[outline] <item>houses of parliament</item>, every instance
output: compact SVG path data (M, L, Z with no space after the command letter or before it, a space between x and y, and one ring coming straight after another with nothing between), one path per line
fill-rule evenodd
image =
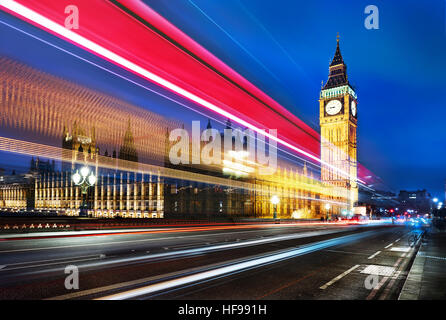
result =
M39 212L55 212L60 215L79 216L81 204L86 202L89 216L95 217L152 218L219 216L230 216L271 218L276 208L278 217L283 219L316 218L340 214L341 210L353 208L358 197L356 152L357 96L347 79L346 66L341 55L338 38L335 54L329 69L328 80L321 90L319 100L321 136L321 165L320 169L305 163L297 164L283 159L279 161L276 173L266 176L251 174L240 176L225 173L221 166L199 165L172 165L167 157L173 142L169 140L169 130L178 125L148 111L141 112L119 100L109 98L102 94L22 65L6 61L0 62L11 67L5 69L3 91L8 91L8 86L14 86L16 95L25 94L29 88L28 79L32 79L35 99L30 99L24 107L31 111L48 103L49 108L42 108L42 119L50 118L45 123L29 118L23 122L34 130L53 123L49 136L60 142L59 155L41 153L33 154L28 173L5 176L0 173L0 210L19 210ZM97 177L96 183L83 195L80 188L73 183L72 174L86 164ZM70 109L66 109L66 101L78 101L78 96L87 97L78 106L92 115L82 122L74 121ZM7 101L3 101L6 113L14 114L14 96ZM103 115L107 113L111 115L120 114L115 127L111 116L109 125L105 125ZM281 200L275 209L270 200L274 194ZM55 116L56 112L46 111L50 108L57 108L62 116ZM44 94L50 89L58 93L51 95ZM126 109L133 113L125 120ZM31 75L24 78L19 72ZM228 120L226 127L232 126ZM210 120L207 129L212 126Z

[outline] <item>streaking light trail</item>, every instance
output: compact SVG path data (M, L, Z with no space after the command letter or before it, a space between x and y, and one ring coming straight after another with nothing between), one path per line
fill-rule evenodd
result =
M351 235L328 240L322 241L296 249L288 250L284 252L273 254L239 263L179 278L150 285L140 288L99 298L98 300L121 300L135 298L141 296L190 284L196 282L204 281L228 275L246 270L289 259L323 249L329 247L361 239L374 234L373 230L359 234Z
M1 6L14 13L68 40L116 64L176 93L206 108L232 120L282 145L330 168L339 173L345 177L350 177L349 173L321 160L317 157L295 146L280 138L270 134L235 115L196 95L128 60L96 43L62 26L34 11L14 1L2 1ZM358 179L362 184L364 182Z

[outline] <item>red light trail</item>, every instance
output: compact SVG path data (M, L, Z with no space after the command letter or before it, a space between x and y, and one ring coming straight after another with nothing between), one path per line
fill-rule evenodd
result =
M291 113L249 82L140 1L61 0L56 2L49 0L20 0L2 2L0 6L6 11L107 60L162 86L200 105L268 137L310 159L314 162L320 163L320 135ZM66 16L64 10L66 6L75 4L79 9L82 21L79 30L68 30L62 26ZM263 132L263 128L278 128L278 138ZM327 163L323 163L345 176L349 174Z

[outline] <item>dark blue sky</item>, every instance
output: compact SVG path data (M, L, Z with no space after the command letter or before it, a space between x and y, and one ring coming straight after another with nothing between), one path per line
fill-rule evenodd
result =
M382 178L393 190L424 188L443 198L445 181L446 133L444 126L446 115L446 105L442 97L444 91L446 68L446 37L445 0L418 1L302 1L286 0L277 1L249 0L145 0L145 2L207 49L313 127L318 128L318 98L321 80L327 81L328 65L335 51L337 31L341 37L341 50L348 67L349 80L356 87L359 103L358 153L360 162ZM0 24L0 54L14 58L46 71L111 94L136 104L173 117L182 113L182 108L127 82ZM0 20L30 32L119 72L125 73L84 52L2 13ZM364 26L364 8L370 4L378 5L380 17L379 30L367 30Z

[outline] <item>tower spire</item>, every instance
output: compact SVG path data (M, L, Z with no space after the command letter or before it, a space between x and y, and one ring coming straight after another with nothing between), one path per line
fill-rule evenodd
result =
M340 49L339 41L340 39L339 32L337 35L337 43L335 53L329 67L329 76L327 81L322 89L328 89L336 87L345 85L349 85L347 74L347 67L343 59Z

